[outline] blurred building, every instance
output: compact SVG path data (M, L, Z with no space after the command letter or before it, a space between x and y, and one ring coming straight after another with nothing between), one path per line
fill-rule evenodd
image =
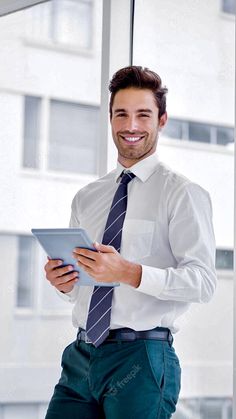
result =
M46 258L30 233L32 227L67 227L69 222L71 201L77 190L100 175L99 163L108 147L107 140L99 137L100 121L100 95L102 32L102 0L52 0L37 6L0 18L0 111L1 161L0 180L1 200L0 237L2 285L0 296L0 322L2 330L0 372L0 419L42 419L54 386L60 374L60 360L63 349L77 334L71 324L71 306L59 298L44 277L43 268ZM193 305L191 311L180 321L181 329L175 339L175 346L182 362L183 377L180 403L175 419L231 419L232 374L233 222L234 83L233 78L234 54L234 2L229 0L185 1L136 0L134 26L134 64L147 66L157 71L169 89L168 102L169 122L161 137L158 150L161 160L206 188L212 197L217 248L216 263L219 281L215 297L208 305ZM116 157L112 151L108 152L107 167L109 171Z

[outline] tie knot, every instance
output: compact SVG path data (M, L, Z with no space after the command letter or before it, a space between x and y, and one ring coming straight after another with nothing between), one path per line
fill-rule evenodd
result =
M123 172L120 183L127 185L135 176L136 175L131 172L125 173Z

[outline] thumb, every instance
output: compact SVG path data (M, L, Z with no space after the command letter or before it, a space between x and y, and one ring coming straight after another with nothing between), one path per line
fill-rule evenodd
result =
M97 243L99 242L94 242L94 247L95 247L97 251L107 253L113 253L115 250L113 246L106 245L102 244Z

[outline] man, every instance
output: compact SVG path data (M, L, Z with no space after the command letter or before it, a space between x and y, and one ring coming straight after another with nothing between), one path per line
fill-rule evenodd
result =
M107 283L107 287L79 287L79 278L72 266L60 267L60 261L50 260L45 267L47 279L70 301L75 304L73 311L73 325L80 330L76 340L64 350L62 360L63 370L48 409L46 419L81 419L170 418L175 409L180 389L180 365L172 344L172 334L178 330L176 319L185 313L191 302L208 302L214 293L216 282L214 265L215 251L210 194L183 176L176 173L159 161L156 150L159 133L167 122L166 103L166 90L157 74L145 68L132 66L119 70L113 77L110 84L110 119L113 139L118 151L117 169L79 191L73 201L70 227L83 227L95 241L96 252L78 248L73 251L75 262L97 281ZM109 287L110 282L119 282L119 287Z

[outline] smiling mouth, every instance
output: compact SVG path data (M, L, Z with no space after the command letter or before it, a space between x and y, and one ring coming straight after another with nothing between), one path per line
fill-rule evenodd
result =
M145 136L128 136L128 135L126 136L120 135L123 140L127 143L132 144L136 143L142 140Z

